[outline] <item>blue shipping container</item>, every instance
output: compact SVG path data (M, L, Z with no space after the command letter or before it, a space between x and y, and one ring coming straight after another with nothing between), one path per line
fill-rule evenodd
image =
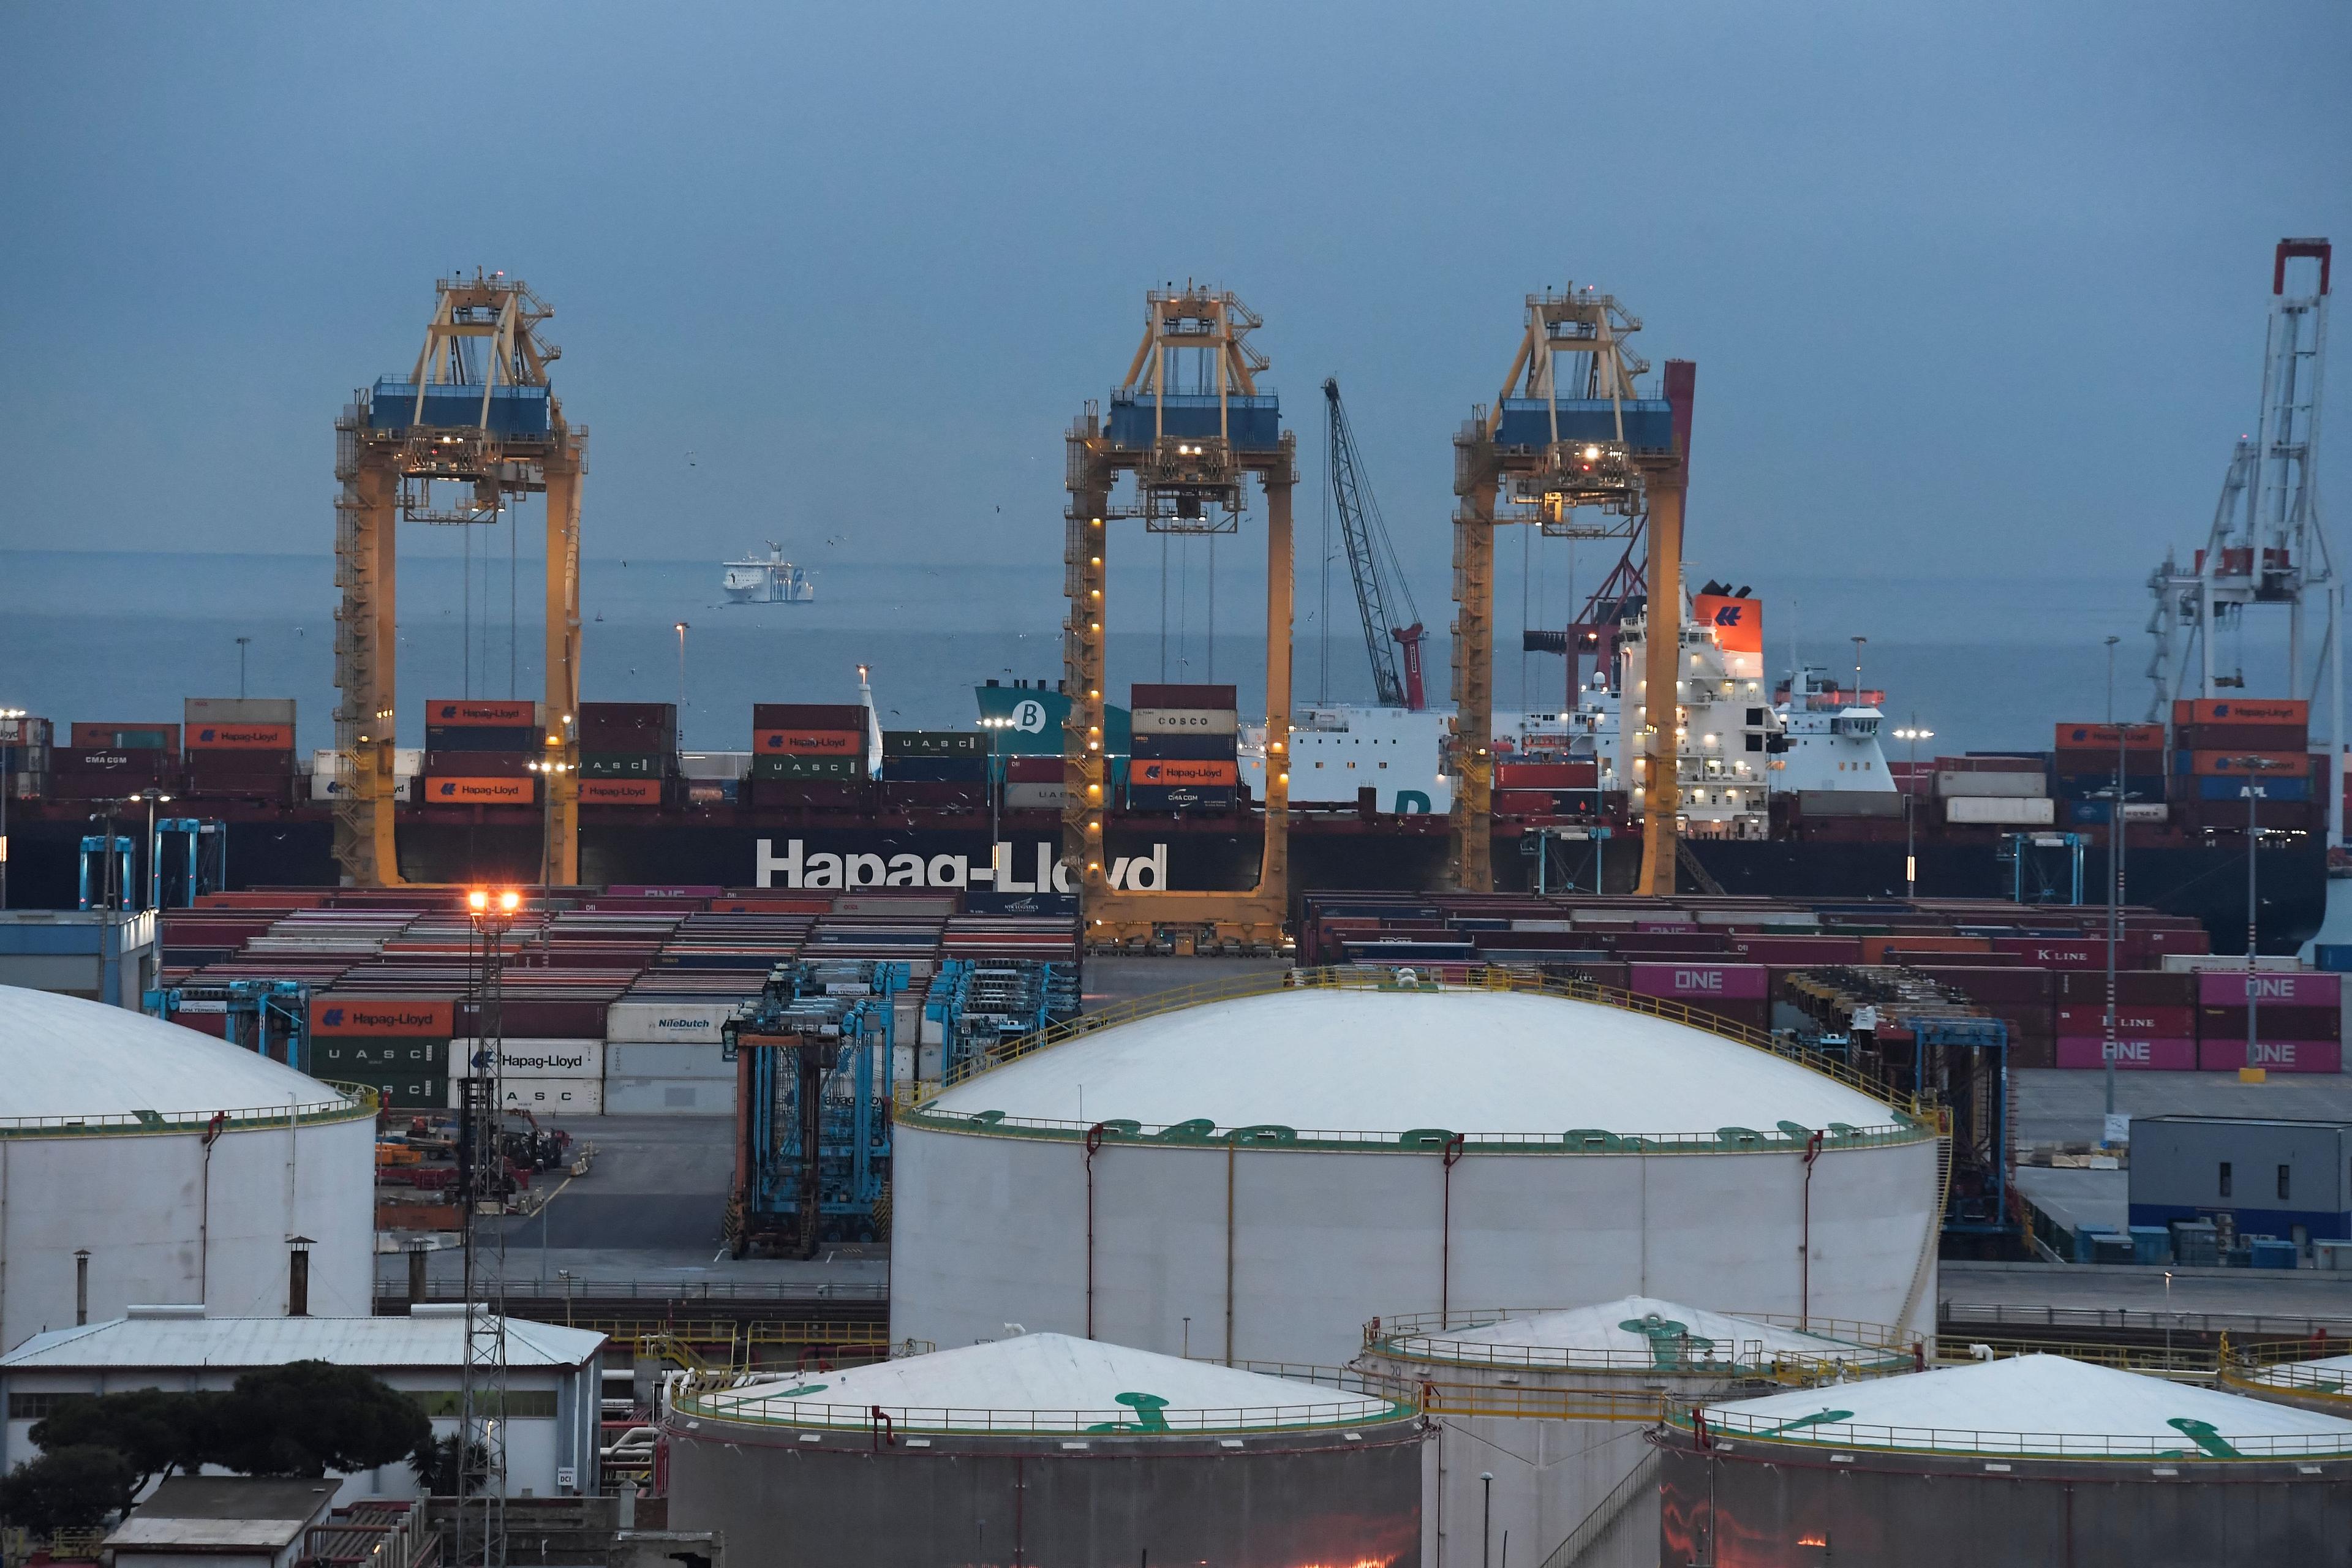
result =
M1506 399L1496 437L1497 445L1507 447L1540 447L1549 445L1554 437L1550 405L1541 399ZM1558 438L1566 441L1613 444L1617 439L1617 408L1606 400L1562 400L1558 405ZM1633 450L1667 450L1674 445L1672 406L1662 398L1628 401L1622 405L1625 446Z
M1220 399L1213 395L1170 395L1160 399L1150 395L1114 391L1109 408L1108 431L1113 446L1124 449L1149 449L1157 433L1169 437L1208 438L1220 435ZM1237 450L1264 451L1278 448L1281 437L1278 398L1270 393L1253 395L1229 395L1223 400L1223 429Z
M403 430L413 426L452 429L484 428L497 435L545 436L550 428L548 387L500 386L491 390L485 424L482 387L444 384L425 386L422 419L417 418L417 384L386 378L376 383L369 407L369 428L381 431Z
M2251 786L2246 777L2203 775L2197 778L2199 798L2207 801L2236 801L2242 799L2242 791L2249 787L2258 787L2266 801L2296 803L2311 800L2310 780L2306 778L2269 778Z

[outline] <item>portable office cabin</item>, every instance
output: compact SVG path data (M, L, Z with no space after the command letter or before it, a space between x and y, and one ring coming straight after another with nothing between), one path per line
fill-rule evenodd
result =
M2133 1119L2129 1182L2130 1224L2163 1226L2176 1220L2220 1220L2226 1215L2237 1234L2267 1234L2297 1241L2352 1238L2352 1121L2173 1114Z

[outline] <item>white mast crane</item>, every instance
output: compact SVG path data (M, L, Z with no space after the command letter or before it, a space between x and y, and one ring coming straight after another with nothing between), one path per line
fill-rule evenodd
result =
M2276 247L2259 418L2254 434L2237 442L2206 544L2184 568L2170 552L2147 581L2156 603L2147 628L2157 641L2148 671L2153 687L2149 721L2170 723L2174 700L2245 686L2243 668L2217 671L2214 633L2256 605L2283 605L2288 610L2288 699L2312 700L2317 720L2324 676L2329 754L2326 843L2331 855L2342 849L2344 725L2341 584L2336 575L2320 512L2316 464L2321 420L2331 247L2326 238L2286 238ZM2325 617L2316 657L2306 660L2307 617ZM2311 263L2294 269L2309 292L2287 292L2291 263Z

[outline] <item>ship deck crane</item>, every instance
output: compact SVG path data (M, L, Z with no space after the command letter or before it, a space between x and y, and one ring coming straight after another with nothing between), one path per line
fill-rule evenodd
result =
M1379 703L1416 712L1425 710L1422 646L1424 629L1375 499L1362 476L1362 468L1336 378L1327 378L1323 384L1328 416L1328 477L1333 504L1338 510Z
M1455 888L1475 892L1493 889L1490 819L1493 778L1494 531L1504 524L1535 525L1554 537L1627 538L1646 522L1650 599L1679 605L1683 507L1696 365L1681 360L1666 363L1664 397L1643 398L1634 384L1650 367L1627 349L1625 341L1642 326L1610 296L1570 285L1566 291L1528 296L1521 341L1494 405L1478 406L1455 437L1453 679L1455 716L1449 759L1457 777L1451 811L1449 870ZM1675 889L1678 806L1676 724L1645 725L1644 855L1639 891L1669 896ZM1647 690L1675 691L1681 662L1679 636L1650 637L1645 644Z
M1065 729L1064 871L1077 889L1089 944L1155 937L1162 926L1212 927L1217 939L1271 948L1279 942L1287 915L1287 819L1293 591L1292 489L1296 481L1295 437L1281 429L1278 399L1256 384L1269 362L1246 341L1263 321L1230 292L1189 284L1148 293L1145 331L1122 384L1113 391L1108 418L1090 403L1066 437L1065 682L1071 703ZM1266 504L1266 778L1261 867L1255 887L1239 891L1136 891L1113 889L1105 870L1104 827L1110 787L1104 749L1108 562L1113 522L1139 519L1148 533L1238 533L1246 481L1255 475Z
M2341 761L2345 739L2339 590L2318 505L2317 463L2332 248L2326 238L2284 238L2274 248L2273 298L2256 433L2237 441L2205 545L2185 568L2170 554L2147 581L2156 603L2147 628L2157 641L2147 673L2154 687L2148 721L2172 726L2172 701L2185 698L2213 699L2222 689L2243 689L2244 671L2217 672L2214 633L2256 606L2284 607L2288 622L2287 698L2316 700L2326 677L2329 753ZM2328 781L2327 848L2343 847L2343 791ZM2305 658L2306 616L2325 616L2316 658ZM2287 292L2290 272L2308 280L2308 291Z
M577 712L581 634L579 584L580 482L587 468L587 430L569 425L547 376L561 350L539 335L552 312L520 279L479 273L437 280L436 307L413 370L359 391L336 423L338 626L336 637L336 746L339 776L333 849L344 881L358 887L399 885L394 798L397 521L469 527L496 521L512 496L546 494L545 660L548 731L542 788L549 790L542 884L577 882L577 754L571 718Z

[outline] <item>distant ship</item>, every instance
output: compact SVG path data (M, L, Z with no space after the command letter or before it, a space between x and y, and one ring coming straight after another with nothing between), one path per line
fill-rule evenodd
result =
M725 563L722 588L730 602L748 604L796 603L813 602L816 594L806 572L783 557L782 545L776 541L767 541L769 554L765 559L751 558Z

